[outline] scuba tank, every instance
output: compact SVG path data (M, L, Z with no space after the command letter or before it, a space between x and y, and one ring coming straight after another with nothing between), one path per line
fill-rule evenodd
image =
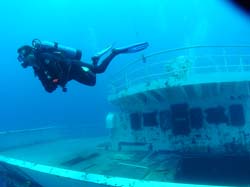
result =
M62 45L57 43L58 42L42 41L38 39L34 39L32 42L32 46L37 50L43 52L60 52L64 54L66 58L68 58L76 60L80 60L82 55L82 51L77 49Z

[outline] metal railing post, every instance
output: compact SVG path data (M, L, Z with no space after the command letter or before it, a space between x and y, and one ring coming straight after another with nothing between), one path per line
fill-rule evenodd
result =
M124 75L125 77L125 88L128 89L129 87L129 82L127 73L126 71Z
M243 72L244 72L244 67L243 63L242 56L238 57L240 58L240 71Z

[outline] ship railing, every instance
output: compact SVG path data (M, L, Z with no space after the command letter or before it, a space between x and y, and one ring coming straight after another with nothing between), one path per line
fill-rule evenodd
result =
M249 73L249 80L250 78L250 45L240 46L196 46L172 49L144 56L128 64L110 78L110 94L115 94L132 87L143 83L148 84L153 81L162 80L168 81L174 78L176 82L192 77L194 80L197 75L223 75L229 76L245 73Z
M55 122L55 125L49 123L53 123L52 121L47 124L51 126L49 126L37 128L30 128L26 129L14 130L0 131L0 142L5 142L2 144L0 144L0 152L3 151L12 149L16 149L20 147L30 146L33 145L46 143L55 141L60 140L80 138L85 137L85 138L105 136L106 131L105 131L104 127L99 130L101 131L96 131L96 127L95 129L96 124L71 124L70 126L61 124L56 124Z

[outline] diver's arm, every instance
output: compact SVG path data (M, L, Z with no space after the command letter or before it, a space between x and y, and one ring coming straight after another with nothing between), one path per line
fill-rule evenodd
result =
M45 90L50 93L54 91L55 89L56 91L57 85L57 84L52 81L52 80L48 78L44 71L39 70L35 70L34 68L35 73L38 77L42 84Z
M43 69L47 71L47 74L53 78L54 79L59 79L60 81L64 80L66 75L68 71L69 65L69 63L67 59L63 58L61 54L47 53L41 53L40 55L39 53L39 57L41 64L42 62Z

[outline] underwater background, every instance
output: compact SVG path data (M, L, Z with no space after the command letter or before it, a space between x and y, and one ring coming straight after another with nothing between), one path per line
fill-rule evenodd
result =
M1 67L0 72L1 76L0 83L0 130L31 128L54 125L89 125L97 131L104 127L105 116L108 112L113 110L112 106L107 102L109 77L126 64L144 54L148 54L166 49L194 45L231 45L242 44L246 45L250 43L250 19L233 7L227 1L213 0L178 0L174 1L166 0L128 0L124 1L110 0L93 0L89 1L73 0L22 0L1 1L0 8L0 21L1 25L0 34ZM90 62L91 56L111 44L118 48L135 42L149 41L150 47L146 50L136 54L121 55L113 61L106 72L97 76L97 86L90 87L71 81L67 86L69 91L65 93L59 88L53 93L47 93L30 68L23 69L17 59L17 50L20 46L31 43L34 38L38 38L42 40L55 41L59 43L81 49L83 53L82 61Z

